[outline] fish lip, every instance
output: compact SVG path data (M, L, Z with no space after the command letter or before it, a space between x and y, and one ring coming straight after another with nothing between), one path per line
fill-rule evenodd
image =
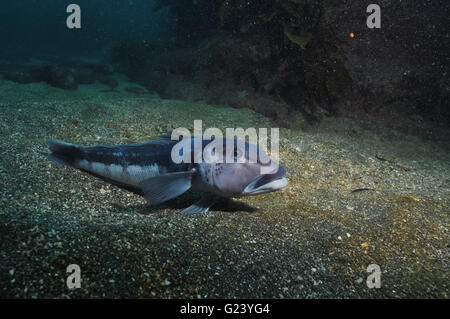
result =
M284 176L276 178L256 188L254 188L255 184L262 178L265 176L263 175L257 178L248 185L246 187L243 192L243 195L255 195L272 192L279 190L287 186L288 182L287 178Z

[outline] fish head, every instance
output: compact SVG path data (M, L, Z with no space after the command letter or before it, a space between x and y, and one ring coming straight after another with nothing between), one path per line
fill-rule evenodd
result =
M235 197L256 195L265 193L274 192L287 186L287 182L285 169L270 158L259 146L243 142L238 142L235 140L225 140L225 144L234 146L232 147L224 147L222 161L216 161L210 168L210 176L209 181L220 194L227 197Z

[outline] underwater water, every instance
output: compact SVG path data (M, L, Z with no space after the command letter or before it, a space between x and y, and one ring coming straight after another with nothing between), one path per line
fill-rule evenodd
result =
M77 0L73 9L66 2L22 0L0 2L0 298L395 298L449 298L450 135L448 2L382 1L372 12L361 2L283 1L161 0ZM261 163L224 163L182 165L173 162L171 140L165 135L180 127L198 138L196 121L202 121L202 132L213 127L225 134L227 128L268 129L267 154L280 166L266 174L255 170L266 166ZM198 205L188 214L181 212L194 203Z

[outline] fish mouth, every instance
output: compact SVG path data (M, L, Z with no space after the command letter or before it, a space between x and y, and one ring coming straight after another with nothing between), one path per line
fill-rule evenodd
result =
M285 176L285 172L284 167L280 166L277 172L273 174L265 174L260 176L247 185L243 192L244 195L255 195L265 193L273 192L283 188L287 186L288 182Z

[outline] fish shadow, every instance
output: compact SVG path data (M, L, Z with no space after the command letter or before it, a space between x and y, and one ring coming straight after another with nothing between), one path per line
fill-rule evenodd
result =
M256 211L257 209L244 203L235 201L232 199L225 198L221 198L218 202L211 207L209 211L219 211L231 213L243 212L252 213ZM165 203L161 204L161 209L168 208L182 210L186 208L196 202L201 198L201 193L188 193L178 197ZM158 208L159 205L154 207Z
M194 203L198 201L201 197L201 193L187 193L182 195L169 201L154 206L147 204L130 206L126 207L118 205L114 206L113 212L125 214L130 213L137 213L147 215L159 213L167 209L179 210L180 212ZM249 213L253 213L257 211L257 209L251 206L241 202L234 201L231 199L224 198L219 200L216 204L212 206L209 212L220 211L230 213L244 212Z
M164 203L158 205L152 206L148 205L147 209L152 212L157 212L168 208L181 211L196 202L201 198L202 194L193 192L189 192L178 197ZM241 202L234 201L231 199L226 198L222 198L214 205L213 205L209 211L219 211L231 213L244 212L248 213L252 213L257 210L253 207Z

